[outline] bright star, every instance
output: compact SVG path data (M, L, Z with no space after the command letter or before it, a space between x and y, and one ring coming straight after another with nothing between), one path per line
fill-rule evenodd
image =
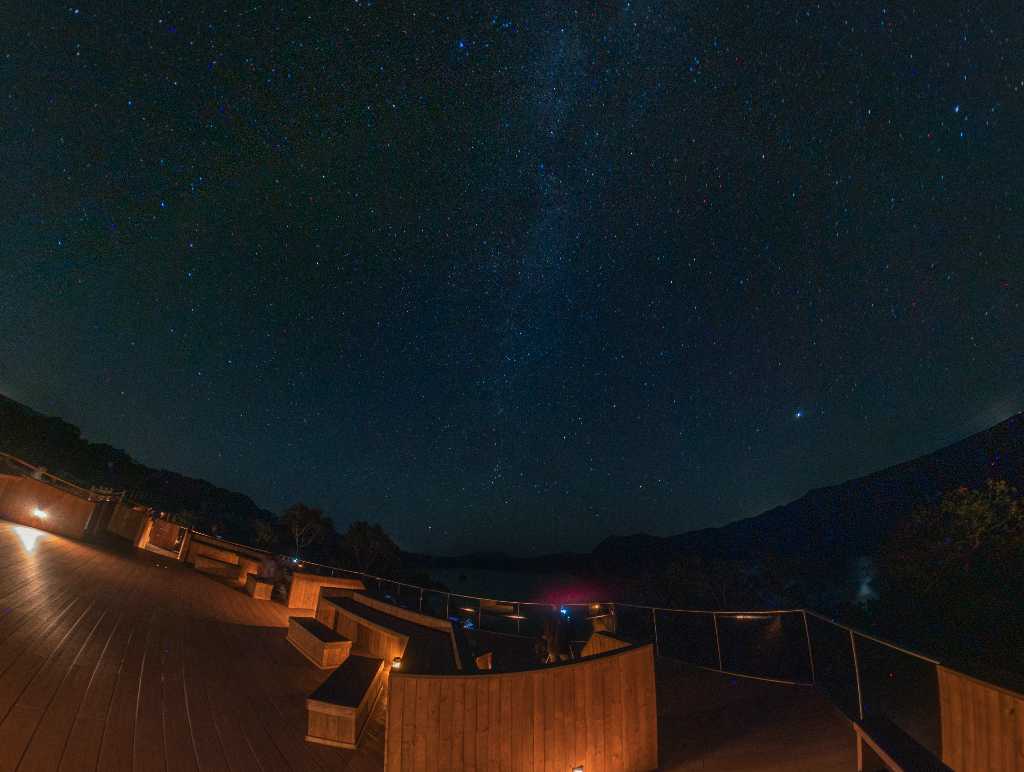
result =
M804 417L804 411L801 409L799 409L795 412L794 417L798 419Z

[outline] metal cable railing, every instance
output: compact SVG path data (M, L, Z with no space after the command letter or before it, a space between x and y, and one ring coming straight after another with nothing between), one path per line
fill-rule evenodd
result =
M15 456L0 451L0 458L20 470L27 476L84 499L91 501L112 501L121 497L122 492L104 488L89 488L58 476L41 467L34 465Z

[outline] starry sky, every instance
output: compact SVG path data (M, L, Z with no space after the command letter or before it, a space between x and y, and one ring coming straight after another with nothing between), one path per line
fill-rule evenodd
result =
M539 2L109 3L21 3L0 30L0 392L82 426L86 437L123 448L139 459L240 490L277 512L298 499L323 507L341 528L354 519L378 520L407 549L449 553L494 548L520 554L590 548L610 533L671 533L723 523L941 446L1024 409L1024 19L1011 3Z

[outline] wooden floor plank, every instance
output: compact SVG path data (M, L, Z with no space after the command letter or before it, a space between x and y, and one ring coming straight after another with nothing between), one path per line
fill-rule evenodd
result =
M64 682L43 715L18 768L21 772L30 772L57 769L81 706L104 651L116 627L117 621L115 611L104 615L90 639L88 646L69 672Z
M131 635L125 657L121 664L104 726L98 766L102 770L131 770L134 753L134 739L140 691L140 682L152 616L152 612L145 612L126 621L130 625Z
M54 656L40 668L22 693L6 718L0 725L0 769L14 768L18 766L24 753L40 725L54 697L62 685L73 675L73 671L82 653L99 626L106 612L97 606L92 606L60 642ZM58 726L52 720L46 723L49 730ZM34 723L29 724L29 717L34 718Z

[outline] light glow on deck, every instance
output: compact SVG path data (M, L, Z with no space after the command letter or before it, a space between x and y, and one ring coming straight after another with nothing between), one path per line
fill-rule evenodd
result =
M47 513L37 507L33 510L33 514L36 518L41 519L47 519Z
M14 530L22 543L24 549L28 552L33 552L38 541L45 533L34 528L23 526L15 526Z

